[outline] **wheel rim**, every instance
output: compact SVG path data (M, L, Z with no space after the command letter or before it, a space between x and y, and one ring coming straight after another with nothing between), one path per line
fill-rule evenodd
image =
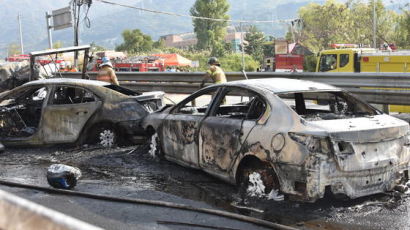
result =
M99 142L102 146L107 147L112 147L115 143L115 132L113 130L109 129L106 129L101 132L100 131L99 138L100 142Z

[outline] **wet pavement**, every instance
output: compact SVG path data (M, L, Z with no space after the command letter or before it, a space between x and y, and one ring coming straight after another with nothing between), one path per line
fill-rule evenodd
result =
M188 169L164 160L153 159L148 153L148 148L134 146L121 148L103 149L89 147L78 149L65 146L61 147L37 148L8 148L4 153L0 153L0 179L49 187L46 180L47 167L55 163L62 163L80 168L83 175L74 191L86 192L119 197L166 201L190 205L196 207L218 209L242 214L303 229L410 229L409 211L410 199L408 195L394 192L367 197L349 201L342 201L329 198L310 204L296 202L250 199L247 205L237 205L240 200L236 188L197 170ZM53 194L25 189L8 187L1 185L0 189L10 192L85 221L107 229L219 229L265 229L254 225L211 215L160 207L130 204ZM212 228L187 226L183 223L193 223L212 226Z

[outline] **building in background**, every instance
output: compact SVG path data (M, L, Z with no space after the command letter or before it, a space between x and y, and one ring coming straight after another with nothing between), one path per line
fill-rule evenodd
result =
M181 49L187 49L196 45L197 43L196 33L192 32L190 33L173 34L161 36L161 38L164 42L166 47L173 47ZM227 28L227 33L225 37L225 41L231 44L233 52L240 52L240 48L242 40L245 36L246 32L242 32L237 28L231 26Z

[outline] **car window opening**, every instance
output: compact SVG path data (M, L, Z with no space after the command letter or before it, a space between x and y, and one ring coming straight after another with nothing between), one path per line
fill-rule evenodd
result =
M342 91L334 91L330 92L298 92L294 93L278 94L279 97L298 114L303 118L307 120L328 120L352 118L369 116L373 116L379 114L379 112L370 106Z
M73 104L78 104L92 102L96 102L97 98L94 94L84 89L80 88L64 86L60 86L55 89L52 99L52 104L56 105Z
M186 114L200 116L204 116L210 105L217 92L217 88L215 88L196 96L192 99L178 106L172 113L175 114Z
M254 93L247 90L241 89L231 89L224 97L221 101L220 105L216 108L215 116L220 117L236 119L240 119L255 120L259 119L264 113L266 109L266 105L262 99Z
M7 137L28 137L32 135L37 131L41 118L42 110L42 106L44 101L47 96L48 92L46 87L35 87L18 94L12 94L8 96L2 101L0 103L1 108L0 111L0 132L2 136Z

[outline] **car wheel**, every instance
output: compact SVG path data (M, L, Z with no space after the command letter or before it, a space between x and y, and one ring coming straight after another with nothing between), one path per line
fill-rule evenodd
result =
M155 158L162 158L163 156L163 154L161 146L159 137L157 133L155 133L150 137L149 144L149 151L148 151L151 156Z
M112 126L104 125L100 127L96 130L95 137L96 144L109 148L114 146L117 144L118 140L118 134L116 130Z
M279 188L279 183L276 175L272 167L266 164L262 164L259 166L252 166L242 169L241 173L241 177L239 182L239 190L242 197L248 196L259 197L266 197L273 190L277 191Z

